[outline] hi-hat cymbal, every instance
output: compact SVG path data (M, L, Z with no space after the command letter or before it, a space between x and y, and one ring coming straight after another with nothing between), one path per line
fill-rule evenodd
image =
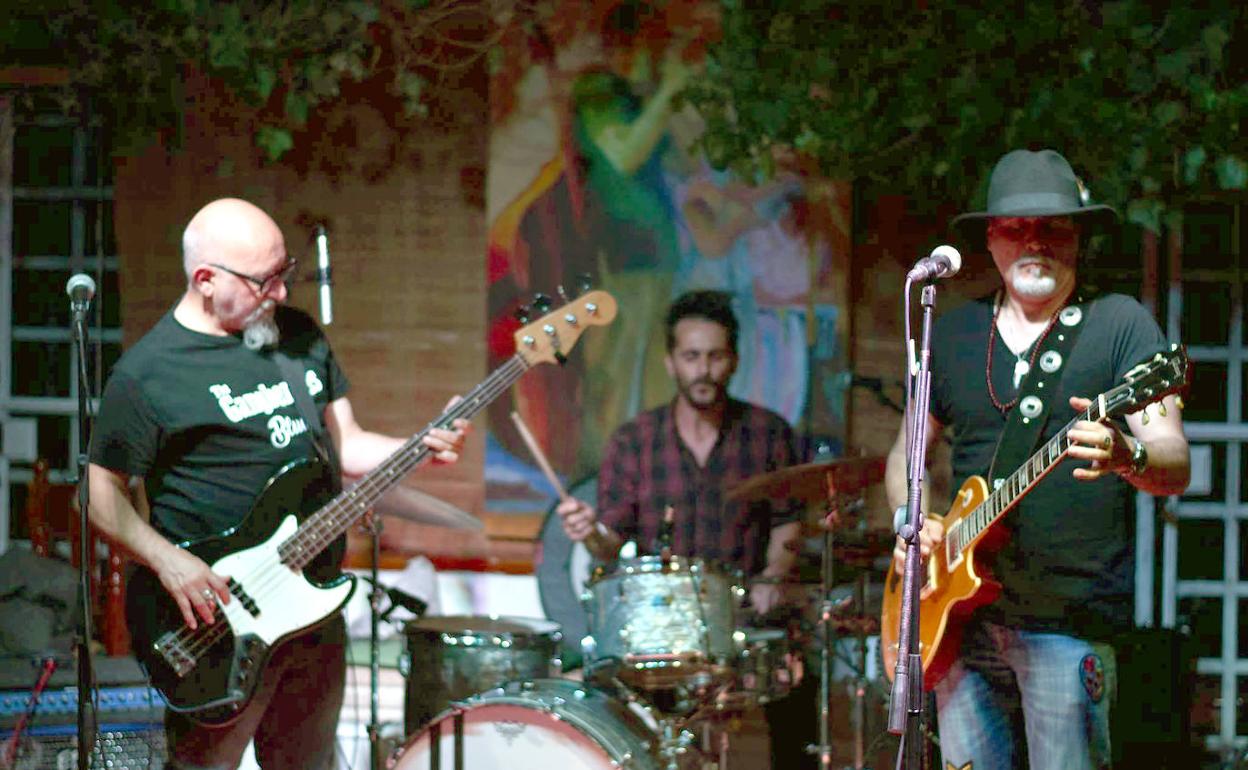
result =
M382 515L393 516L419 524L466 530L482 530L484 526L480 519L445 501L409 486L397 484L378 499L374 506L374 511Z
M725 499L732 501L747 501L767 499L797 499L809 504L825 502L834 494L851 494L883 480L886 458L882 456L837 459L830 462L810 463L783 468L764 474L755 475L728 490Z

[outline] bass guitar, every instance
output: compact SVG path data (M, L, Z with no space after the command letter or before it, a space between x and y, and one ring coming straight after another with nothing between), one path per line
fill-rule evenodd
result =
M325 567L323 552L430 453L422 441L432 427L449 427L455 419L473 417L518 380L528 369L540 363L562 362L586 328L611 324L617 311L615 298L604 291L592 291L516 331L516 352L512 357L352 487L328 499L329 471L321 461L298 461L283 468L265 486L246 518L238 526L209 538L179 543L228 578L231 602L217 601L216 622L192 630L184 624L179 608L151 570L136 568L127 588L127 611L135 653L171 709L208 725L226 725L235 720L253 696L273 650L284 641L325 623L347 603L356 581L330 564L331 580L315 583L305 575L305 567Z
M1102 421L1137 411L1185 388L1188 378L1188 362L1184 348L1174 345L1132 368L1124 377L1123 383L1093 399L1091 406L1071 421L992 491L983 477L973 476L961 486L947 515L937 518L944 526L944 539L923 563L924 570L917 631L924 678L924 689L930 690L945 675L958 654L962 625L973 611L996 600L1002 586L976 567L977 548L989 552L1004 544L1005 530L994 525L1064 458L1072 444L1067 435L1077 421ZM899 647L899 627L902 610L903 580L890 564L885 582L880 642L883 665L890 680L894 677Z

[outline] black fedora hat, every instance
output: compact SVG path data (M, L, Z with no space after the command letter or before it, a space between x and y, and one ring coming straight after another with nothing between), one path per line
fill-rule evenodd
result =
M995 217L1071 216L1077 218L1081 225L1098 229L1114 224L1117 219L1117 212L1107 204L1088 205L1084 200L1085 189L1066 159L1054 150L1047 149L1042 151L1014 150L1005 155L996 163L989 180L986 210L961 214L951 220L950 227L969 245L980 251L985 248L985 231L987 219Z

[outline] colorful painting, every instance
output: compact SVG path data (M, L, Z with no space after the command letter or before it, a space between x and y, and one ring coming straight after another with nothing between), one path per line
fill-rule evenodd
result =
M507 415L514 410L521 416L566 481L595 474L607 436L621 422L672 397L673 389L663 364L666 345L663 315L672 298L689 289L712 288L730 292L741 325L739 369L730 387L731 395L770 407L790 421L813 449L836 455L843 441L845 295L850 241L849 185L803 175L794 162L770 179L745 179L711 167L690 148L702 129L695 112L679 102L680 89L697 77L718 24L713 4L672 2L661 5L614 1L556 3L540 16L516 20L505 32L503 65L491 82L492 123L487 195L489 226L489 350L492 367L512 353L518 311L540 292L556 307L587 285L612 292L621 308L613 325L586 333L564 367L535 368L489 414L486 463L487 508L494 512L544 510L554 496Z

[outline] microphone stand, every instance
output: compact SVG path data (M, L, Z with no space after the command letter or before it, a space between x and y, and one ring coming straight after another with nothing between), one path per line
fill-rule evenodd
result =
M86 319L88 303L74 301L72 305L78 384L77 402L79 427L77 464L79 519L79 612L76 639L78 676L77 680L78 716L77 767L81 770L88 770L95 739L95 723L91 696L94 679L89 645L92 637L92 614L90 572L94 559L90 544L88 458L89 437L88 418L88 396L90 389L87 367L88 335Z
M902 736L896 766L908 770L920 770L922 758L923 676L921 653L918 648L919 600L922 581L920 562L919 533L923 523L921 502L926 450L927 419L930 390L931 323L935 301L935 288L930 279L922 288L921 297L923 315L920 347L918 353L918 370L908 394L911 398L907 418L910 422L907 433L908 490L906 523L902 525L898 533L906 543L906 551L899 635L899 646L890 703L888 729L890 733ZM907 278L905 296L908 315L911 282ZM908 323L906 333L909 340Z
M367 729L370 747L370 770L381 770L383 763L381 755L379 709L379 686L380 666L379 633L380 609L383 593L383 589L379 579L380 537L382 526L381 516L375 510L371 516L370 530L372 554L370 572L372 592L370 598L370 721Z

